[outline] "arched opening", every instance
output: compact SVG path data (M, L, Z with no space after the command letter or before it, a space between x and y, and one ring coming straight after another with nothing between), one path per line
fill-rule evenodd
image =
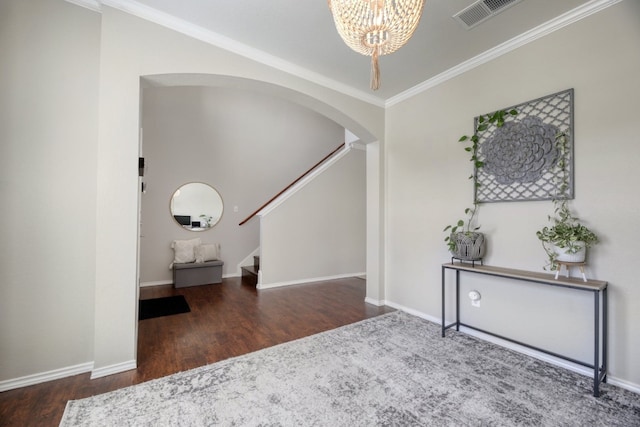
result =
M141 77L141 115L143 115L143 96L145 89L164 88L183 88L187 87L222 88L233 90L248 91L264 96L282 99L319 114L337 123L367 145L366 161L367 177L367 213L366 217L367 241L366 247L367 255L367 301L375 304L380 302L382 298L381 278L379 257L381 253L381 223L380 206L381 196L379 152L379 147L373 134L368 131L351 118L338 110L309 96L284 87L259 81L229 76L202 74L163 74ZM140 231L138 237L138 251L144 250L144 246L140 242ZM233 211L233 202L226 200L228 210ZM140 209L138 224L142 223L144 212ZM141 152L144 153L144 138L141 138ZM141 257L139 252L138 261L138 271L140 271L140 262Z

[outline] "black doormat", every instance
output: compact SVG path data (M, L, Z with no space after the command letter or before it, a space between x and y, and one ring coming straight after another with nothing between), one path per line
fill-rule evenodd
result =
M184 296L182 295L178 295L176 296L166 297L142 300L139 300L139 320L142 320L172 315L190 312L190 308Z

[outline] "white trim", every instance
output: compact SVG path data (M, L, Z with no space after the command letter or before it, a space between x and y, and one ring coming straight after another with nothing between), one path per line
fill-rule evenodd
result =
M293 195L303 188L314 179L350 152L354 145L348 142L343 148L326 161L312 171L293 186L273 200L268 205L254 215L261 217L268 214Z
M384 107L384 101L368 92L362 91L313 71L236 41L227 37L137 2L132 0L101 0L102 4L173 30L193 38L218 47L284 72L317 84L379 107Z
M256 287L256 288L260 290L288 286L306 284L310 283L340 279L348 278L358 276L365 274L364 272L356 272L358 273L340 274L341 275L328 276L298 280L281 282L277 282L268 284L262 284L260 281Z
M383 306L385 306L385 302L380 300L374 299L369 297L365 297L365 303L366 303L380 307Z
M622 1L623 0L592 0L543 24L538 26L478 55L451 68L405 91L386 100L385 108L389 107L408 99L477 67L549 34Z
M13 379L0 381L0 392L6 391L38 384L50 381L72 376L89 372L93 369L93 361L54 370L29 375Z
M453 67L409 89L389 98L385 101L367 92L359 90L330 78L234 40L132 0L64 0L70 3L96 11L101 12L101 5L105 5L137 17L173 30L188 36L271 67L379 107L387 108L410 98L466 72L553 32L618 3L623 0L593 0L584 4L476 56Z
M131 361L124 362L95 369L92 370L90 379L94 379L103 377L135 369L137 368L136 360L129 360Z
M173 284L173 280L162 280L158 281L140 282L140 288L157 286L166 285L171 285Z
M460 331L477 338L481 339L517 352L546 362L559 367L593 378L593 370L557 357L516 344L466 327L461 327ZM442 319L424 313L389 301L385 301L385 305L408 313L424 319L441 326ZM636 393L640 394L640 385L607 374L607 383Z
M99 0L64 0L70 3L92 10L92 11L101 12L101 5Z

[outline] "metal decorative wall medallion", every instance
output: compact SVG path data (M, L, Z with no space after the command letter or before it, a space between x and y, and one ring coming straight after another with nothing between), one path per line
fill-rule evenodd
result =
M477 202L485 202L547 200L556 198L573 199L573 88L507 108L505 110L517 109L519 115L506 118L503 126L499 128L494 125L479 135L478 148L478 158L485 166L475 171L477 182L475 197ZM555 136L561 132L568 134L563 146L560 146ZM566 179L566 186L561 183ZM477 127L478 117L475 121Z

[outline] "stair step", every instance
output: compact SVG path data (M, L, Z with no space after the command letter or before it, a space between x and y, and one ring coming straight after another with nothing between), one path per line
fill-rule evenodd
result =
M249 275L256 276L258 275L259 268L257 266L253 265L251 266L245 266L241 267L243 277L245 274L245 273Z
M246 284L253 286L256 286L258 281L258 267L253 265L251 266L245 266L241 267L242 281Z

